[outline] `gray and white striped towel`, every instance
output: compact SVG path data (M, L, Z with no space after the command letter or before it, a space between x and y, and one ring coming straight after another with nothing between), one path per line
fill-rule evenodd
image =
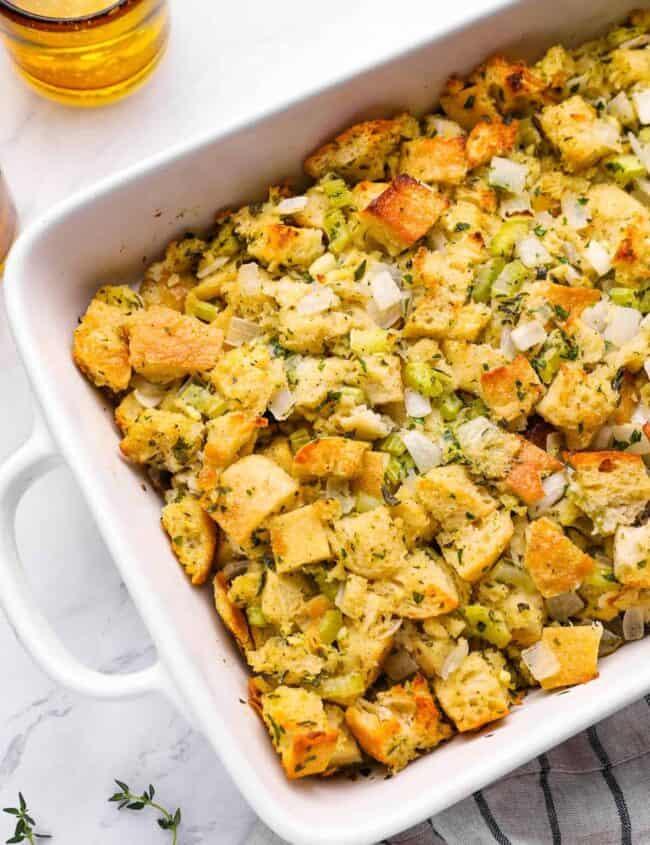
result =
M387 845L479 845L493 843L500 845L650 845L650 694L642 700L534 760L497 782L424 823L387 840ZM245 845L286 845L259 822Z

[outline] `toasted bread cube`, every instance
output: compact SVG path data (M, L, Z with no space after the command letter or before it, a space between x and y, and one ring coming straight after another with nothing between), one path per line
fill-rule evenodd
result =
M496 418L512 424L517 424L529 415L543 393L542 385L536 373L525 356L519 355L510 363L489 371L481 375L481 397Z
M415 490L417 499L439 525L448 530L452 530L474 520L487 516L496 509L496 503L490 495L473 483L465 469L457 464L452 464L434 468L416 481Z
M401 360L398 355L372 354L362 357L365 367L363 377L361 381L361 386L372 405L380 405L402 401L404 396L401 371Z
M508 153L515 144L518 131L518 121L514 120L507 124L498 116L491 120L481 120L473 127L467 138L466 145L466 152L468 167L472 169L488 163L495 156L502 156Z
M582 287L573 287L566 285L561 285L546 281L539 281L530 285L526 308L532 309L537 308L545 302L551 305L554 309L556 319L561 319L566 312L566 319L579 317L586 308L595 305L600 299L602 295L600 291L594 288Z
M273 271L282 267L307 269L325 250L322 240L322 230L314 228L302 228L291 226L281 223L269 223L261 227L253 239L248 241L247 247L249 254Z
M284 437L276 437L267 445L259 450L259 452L273 461L289 474L293 472L293 456L288 438Z
M427 338L475 341L491 319L491 311L488 305L472 302L462 305L455 305L451 303L442 303L437 295L425 294L417 303L408 318L403 331L404 337L409 338L423 337Z
M253 448L258 431L268 425L267 420L250 413L234 411L208 421L205 426L207 435L204 451L203 463L199 477L199 484L202 489L207 490L214 488L220 471L234 462L237 458L249 453Z
M494 102L488 92L484 82L474 84L453 76L447 80L440 97L440 103L446 114L465 129L470 130L480 121L486 119L497 119L499 115Z
M566 458L575 471L569 482L569 495L578 507L593 520L595 528L602 534L613 534L618 525L632 525L644 510L650 498L650 479L641 455L616 451L570 453Z
M323 503L320 502L303 507L282 515L272 518L269 525L271 544L276 564L276 568L279 573L294 571L304 565L328 559L331 554L327 533L323 520Z
M473 583L485 575L509 545L514 532L514 526L508 511L499 510L491 513L485 517L474 522L468 522L456 530L440 532L437 539L447 563L453 567L463 580Z
M594 107L589 104L578 94L556 105L550 105L544 108L540 117L540 123L546 137L559 151L563 162L567 170L574 172L595 164L598 160L612 152L612 145L603 134L603 126Z
M635 588L644 589L650 588L650 521L642 525L634 527L630 526L619 526L616 530L614 545L614 570L617 579L624 584Z
M267 726L275 747L281 756L282 765L288 777L293 779L321 773L327 770L337 747L338 730L330 725L322 701L315 693L302 689L281 686L261 696L262 717Z
M128 387L132 374L127 341L123 330L128 317L120 308L94 298L74 333L73 358L80 370L98 387L107 387L114 392L119 393Z
M204 429L202 423L195 421L182 414L155 409L145 409L128 428L125 436L120 443L120 451L130 461L137 464L150 464L155 467L168 470L174 474L191 463L202 445Z
M431 541L437 527L434 520L409 486L403 485L394 494L399 503L391 507L391 516L400 519L403 527L404 537L407 548L411 550L421 541Z
M469 462L470 468L473 473L491 479L500 479L507 475L521 450L521 441L516 435L508 433L484 416L479 416L459 426L456 430L457 439L464 456Z
M364 751L387 766L394 772L399 771L422 752L435 747L443 740L451 736L451 728L441 720L427 682L423 676L417 674L412 680L378 693L374 702L360 699L347 709L345 716L347 724Z
M272 676L276 679L293 686L314 682L315 677L325 670L331 668L326 658L313 652L305 633L273 636L265 640L262 646L254 650L247 651L246 656L247 661L254 672ZM286 575L280 577L285 579L293 577Z
M217 491L218 497L210 512L212 517L236 544L243 545L249 541L254 531L272 514L282 509L288 509L296 503L298 495L298 485L287 473L271 460L263 456L255 454L240 459L225 470L220 477Z
M324 705L330 728L338 730L338 737L335 751L330 760L328 772L332 772L340 768L361 763L362 757L359 747L345 721L345 714L341 707L328 703Z
M312 441L300 448L294 457L294 472L301 477L305 477L349 479L358 475L362 468L363 456L369 448L369 444L343 437L331 436Z
M563 464L558 460L526 439L521 437L521 448L506 479L507 486L527 504L532 505L541 500L545 496L542 484L543 477L547 474L563 470Z
M426 186L407 175L403 174L395 178L387 189L367 206L360 214L362 220L366 223L369 233L392 255L396 255L411 246L428 232L448 206L449 202L444 195Z
M197 500L186 495L179 501L168 504L162 509L162 524L170 538L174 553L195 586L206 583L211 569L215 551L217 530L215 524L207 515Z
M115 410L114 418L117 426L124 435L129 426L134 423L139 415L145 408L137 399L134 391L126 394Z
M610 52L611 62L609 67L608 74L613 85L617 88L627 88L636 83L650 83L650 57L645 50L620 48Z
M384 505L362 514L348 516L334 522L333 549L347 570L371 579L388 578L403 567L406 554L406 550L400 524L392 519L388 510Z
M397 615L413 619L424 619L453 611L459 604L459 596L453 579L441 561L423 550L417 550L407 556L406 562L395 578L405 592L396 609Z
M309 586L304 576L297 574L280 574L269 569L263 579L263 588L261 592L261 599L252 603L260 605L265 621L276 628L283 635L289 635L296 627L296 620L304 615L306 611L306 599L309 594Z
M480 391L480 380L482 373L506 364L508 360L504 353L488 344L475 344L457 340L445 340L442 345L443 351L447 360L451 366L456 383L459 389L478 395Z
M228 587L225 577L222 572L218 572L213 581L215 605L219 616L238 644L243 650L248 650L254 647L245 614L233 603L228 594Z
M384 484L384 475L389 456L384 452L366 451L363 455L360 473L352 480L352 491L355 493L364 493L378 499L382 500L382 488Z
M494 55L482 66L475 71L472 77L484 80L488 91L493 92L500 110L505 114L528 112L534 107L546 101L546 81L536 71L532 69L522 60L511 60L501 55Z
M524 562L537 588L545 599L575 590L595 568L595 561L571 541L564 533L561 527L545 516L532 522L527 529L527 541Z
M403 137L411 137L417 133L417 123L409 114L402 114L392 119L374 120L357 124L347 129L308 157L304 164L304 168L308 175L318 179L330 172L335 172L352 181L367 180L373 181L382 179L385 175L388 157L397 147Z
M509 713L510 704L506 682L502 678L502 672L480 652L472 652L465 659L459 668L445 679L435 679L434 686L436 695L444 712L455 724L457 729L462 732L477 730L487 723L503 718Z
M467 162L465 154L465 140L463 136L450 137L418 138L402 144L399 171L424 182L437 182L449 184L457 184L463 181L467 172Z
M128 329L130 362L134 370L150 381L157 383L164 383L213 369L222 349L223 332L211 324L207 324L194 317L182 315L172 309L161 306L155 306L145 311L141 311L129 321Z
M584 683L598 676L598 651L603 628L600 624L567 627L544 627L541 641L552 651L559 663L560 669L553 675L540 680L541 687L547 690L559 687Z
M274 392L286 384L281 360L272 358L267 347L261 345L252 347L243 346L230 350L222 356L209 376L211 380L221 394L229 403L233 411L248 411L253 414L259 415L265 412L269 401Z

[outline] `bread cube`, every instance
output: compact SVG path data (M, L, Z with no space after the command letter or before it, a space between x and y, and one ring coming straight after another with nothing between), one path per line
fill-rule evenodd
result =
M495 156L504 156L515 146L519 124L515 119L506 124L500 117L496 117L491 120L481 120L471 129L466 142L466 153L469 170L487 164Z
M473 483L464 467L456 464L434 468L416 481L415 488L416 498L436 522L447 530L453 530L477 519L487 516L496 509L496 503L489 494Z
M120 451L130 461L137 464L146 464L175 473L186 467L193 461L203 442L204 427L201 423L189 418L183 414L155 409L145 409L128 428L125 436L120 443Z
M337 744L334 753L330 759L328 773L344 767L357 764L362 762L362 756L358 745L345 721L345 714L342 708L334 704L327 703L324 706L330 728L338 730Z
M328 559L331 553L326 529L323 520L323 503L315 503L272 518L269 524L271 544L276 564L277 572L281 573L294 571L304 565Z
M133 424L145 408L137 399L134 391L126 394L115 410L114 417L116 424L122 433L125 434L129 426Z
M488 344L479 344L456 340L445 340L442 345L444 354L452 369L454 378L459 389L478 395L480 391L480 380L483 373L506 364L508 360L504 353Z
M215 606L219 616L226 627L234 637L239 646L244 650L252 649L254 645L250 633L245 614L233 603L228 594L228 587L225 577L222 572L218 572L213 581Z
M500 719L508 714L510 706L507 683L503 677L506 673L499 669L480 652L472 652L465 659L458 669L445 679L439 678L434 681L434 690L444 712L454 723L459 731L464 732L477 730L487 723Z
M209 490L215 486L220 470L224 469L240 457L252 450L258 431L268 425L267 419L245 412L234 411L208 421L205 426L207 435L204 451L203 465L199 477L199 483L202 489Z
M363 456L369 448L369 444L343 437L332 436L318 439L307 443L297 451L294 457L294 472L301 477L349 479L358 475L362 468Z
M462 305L456 305L446 302L442 302L437 295L425 294L417 303L407 319L403 332L404 337L409 338L422 337L440 339L451 339L472 341L476 340L491 318L490 307L484 304L472 302Z
M246 206L234 215L235 232L246 244L247 253L274 273L281 267L307 269L325 250L322 238L322 231L318 228L302 228L279 222L275 216L267 211L259 214L253 211L250 206Z
M252 603L260 605L265 621L276 628L282 635L287 635L296 630L299 618L306 612L306 600L309 594L309 585L305 577L297 574L280 574L269 569L265 575L260 598Z
M447 563L452 566L464 581L474 583L485 575L509 545L514 532L514 526L509 513L503 510L493 512L481 519L467 523L454 530L445 530L438 535L437 539Z
M467 172L467 162L465 152L465 140L462 135L448 138L439 136L431 138L419 138L402 143L399 167L399 171L424 182L436 182L448 184L457 184L463 181Z
M315 693L285 686L281 686L261 696L262 716L271 736L274 746L281 756L282 765L288 777L293 779L321 773L327 770L336 750L339 732L329 721L321 700Z
M650 57L645 50L630 48L620 48L610 52L611 63L608 69L608 75L612 84L619 89L627 88L636 83L650 83Z
M210 374L210 379L221 394L228 402L232 411L246 411L259 416L265 412L269 401L274 392L286 384L282 361L272 357L267 347L263 345L253 347L243 346L230 350L222 356Z
M394 118L368 121L354 125L314 152L304 163L304 168L308 175L318 179L330 172L334 172L352 181L367 180L373 181L382 179L386 174L389 155L396 149L403 137L414 137L417 133L417 122L409 114L403 114Z
M603 124L594 107L588 103L579 95L575 95L556 105L550 105L544 108L540 117L540 124L544 133L550 142L558 149L564 165L569 172L575 172L590 166L612 152L611 144L603 132Z
M296 481L269 458L256 454L242 458L227 468L220 476L216 502L209 505L209 511L212 517L236 544L242 545L249 542L254 531L272 514L282 509L289 509L297 503L299 489Z
M603 628L600 624L566 627L556 627L552 626L544 628L541 641L552 651L559 663L559 668L556 673L541 680L540 684L542 688L548 690L587 682L598 676L598 651Z
M528 440L520 437L521 448L506 479L507 487L529 505L533 505L544 497L544 490L542 486L542 481L545 475L563 470L563 464L551 455Z
M409 486L403 485L394 494L399 503L391 507L390 511L392 516L400 520L403 527L404 538L407 548L411 550L422 541L428 541L432 539L437 527L435 521L423 505L416 497L415 493Z
M593 572L596 562L571 541L564 533L561 527L545 516L532 522L527 529L527 541L524 562L537 588L545 599L577 589L587 575Z
M211 569L215 551L217 529L214 521L210 519L196 499L185 495L180 501L167 504L163 508L161 517L163 526L169 536L174 553L194 585L201 585L206 582Z
M470 468L473 473L491 479L500 479L508 474L522 447L520 439L515 435L505 432L498 426L486 418L481 416L464 423L456 428L456 436L462 453L469 462Z
M90 304L80 324L74 332L73 357L77 367L98 387L106 387L116 393L126 390L129 384L132 373L124 327L128 317L121 309L95 298Z
M382 499L382 488L384 484L384 475L388 460L388 456L386 452L366 451L363 455L360 473L352 480L352 493L364 493L380 500Z
M635 588L644 589L650 588L650 521L638 526L619 526L616 530L614 542L614 570L617 579L624 584Z
M347 570L371 579L389 578L404 566L406 551L400 523L393 520L386 506L381 506L362 514L347 516L335 522L332 542L334 550L339 559Z
M514 425L520 424L531 412L543 393L542 385L536 373L525 356L519 355L510 363L481 374L481 396L495 418Z
M330 310L314 314L306 314L299 312L293 305L280 310L278 327L279 339L282 346L291 351L311 355L317 355L326 351L327 347L336 343L337 339L347 336L354 325L353 317L348 313L334 310Z
M399 771L422 752L435 747L443 740L451 736L451 728L441 720L426 680L420 675L416 675L412 680L378 693L374 702L360 699L347 709L345 716L347 724L364 751L387 766L393 772Z
M495 98L501 112L505 114L520 113L529 113L547 100L547 84L543 77L533 70L522 60L512 60L498 54L489 58L486 63L473 72L472 76L484 80L487 88Z
M215 366L222 348L223 332L212 324L207 324L194 317L182 315L176 311L162 306L155 306L145 311L141 311L130 320L127 329L129 341L129 357L133 370L154 383L167 383L180 378L210 370Z
M407 556L405 563L395 577L396 582L403 588L403 595L396 608L396 614L411 619L422 619L450 612L459 606L459 596L454 581L441 560L423 550L417 550Z
M364 370L360 385L372 405L380 405L402 401L404 395L401 371L401 360L398 355L378 354L372 354L363 356Z
M316 677L326 669L335 667L337 663L320 654L314 653L304 633L277 636L270 636L258 649L246 651L246 658L253 671L257 673L272 676L274 680L293 686L301 685L306 683L313 684ZM291 576L281 576L287 578Z
M545 303L549 304L553 307L555 318L561 321L580 316L585 309L594 305L599 301L602 295L600 291L594 288L579 286L575 287L557 284L547 281L533 282L529 288L526 303L526 309L532 311L537 309Z
M442 108L447 115L467 130L471 130L478 122L487 118L493 120L499 117L496 105L491 97L483 80L477 82L463 80L453 75L447 81L440 95L440 103Z
M395 178L387 189L360 212L360 217L366 225L369 233L392 255L396 255L411 246L428 232L448 206L448 200L443 194L428 187L407 175L403 174Z

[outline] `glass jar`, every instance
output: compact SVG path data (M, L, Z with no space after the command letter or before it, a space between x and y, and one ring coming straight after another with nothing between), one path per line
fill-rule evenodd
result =
M0 0L0 30L10 55L22 77L40 93L63 103L87 106L94 106L114 101L130 93L146 79L159 62L167 42L169 30L169 7L166 0L55 0Z

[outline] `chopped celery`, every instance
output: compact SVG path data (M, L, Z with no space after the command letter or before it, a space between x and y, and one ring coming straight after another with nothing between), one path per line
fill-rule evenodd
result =
M512 256L517 241L526 236L529 230L529 224L526 219L516 218L508 220L501 225L494 236L490 245L490 252L493 257L497 257L508 258Z
M318 567L312 574L322 594L326 596L330 601L334 601L338 593L341 582L335 579L331 581L328 577L328 570L323 567Z
M352 703L355 699L365 691L365 686L362 675L357 672L352 672L345 675L321 678L316 688L316 692L323 698L330 701L344 705Z
M260 606L249 606L246 610L246 614L250 625L254 627L263 627L268 623Z
M638 138L643 144L650 143L650 126L646 126L641 128L638 134Z
M341 398L344 398L357 405L365 404L367 400L365 392L361 388L348 387L344 387L340 389Z
M612 174L615 180L621 185L625 185L637 178L643 177L646 172L646 168L637 156L632 154L620 154L606 159L604 163L605 168Z
M325 612L320 623L319 630L320 638L322 642L329 645L335 640L343 623L343 619L341 611L337 609L330 609Z
M621 287L615 287L610 290L609 294L611 299L616 305L635 308L639 307L640 303L634 290L629 288Z
M440 403L439 407L442 418L446 421L451 421L457 418L458 415L463 406L462 400L455 393L451 393L443 398Z
M544 348L538 356L534 358L531 362L542 382L547 385L550 384L560 368L561 360L560 350L555 344Z
M499 648L505 648L511 640L511 633L505 622L503 615L499 612L479 604L469 604L464 609L464 614L470 634L488 641Z
M363 513L372 510L381 505L385 503L384 502L369 494L362 491L356 495L356 508L358 512Z
M220 312L219 308L213 304L208 302L202 301L191 292L188 292L185 302L185 314L195 317L209 323L216 319Z
M608 592L617 589L620 585L616 578L612 567L606 564L598 563L595 569L583 579L582 586L592 588L599 592Z
M488 303L491 298L492 285L505 266L505 261L501 258L494 258L479 270L474 280L471 292L471 296L474 301L484 303Z
M400 483L404 477L404 469L399 459L393 456L390 460L386 468L384 475L385 479L392 485L394 486Z
M350 233L343 212L339 209L335 208L330 210L325 214L323 225L329 241L329 249L332 253L337 254L341 253L346 247L350 240Z
M302 447L311 441L312 437L306 428L299 428L292 432L289 436L290 445L294 454Z
M228 220L221 225L218 233L210 245L209 249L204 256L204 260L199 267L199 272L204 263L208 264L213 261L218 256L233 256L239 251L241 244L234 232L235 225L234 221Z
M381 443L379 447L381 451L386 452L394 456L398 457L404 454L406 447L398 433L392 433L385 438Z
M530 576L526 570L512 563L501 560L493 569L489 576L491 580L523 589L530 592L535 592L536 588Z
M470 404L466 406L463 412L463 416L470 420L482 416L489 416L489 410L487 406L480 398L473 399Z
M442 395L450 387L451 381L447 374L434 368L430 365L424 362L409 362L404 369L404 381L407 386L413 390L421 394L430 398L434 398Z
M322 183L323 190L329 200L330 204L333 208L340 208L352 205L353 201L352 193L348 189L344 180L330 175L325 177Z
M636 306L644 315L650 313L650 288L647 288L643 291L639 291L637 295L638 299L638 302Z
M509 298L515 295L519 291L523 284L530 275L530 272L520 260L515 260L506 264L492 285L492 293L495 298Z
M201 414L209 418L220 416L227 410L228 404L219 396L211 392L206 388L194 383L190 383L180 394L177 398L175 404L181 406L188 406L195 409Z
M393 345L392 338L388 331L389 330L375 329L366 330L354 329L350 331L350 346L352 351L356 354L368 354L385 353L391 350Z

